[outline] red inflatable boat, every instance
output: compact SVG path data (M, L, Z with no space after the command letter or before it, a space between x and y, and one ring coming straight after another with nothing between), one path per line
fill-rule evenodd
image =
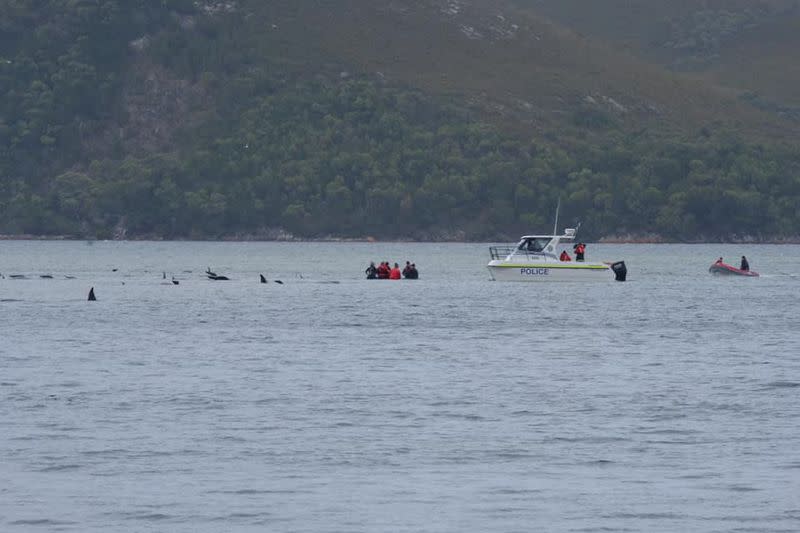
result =
M729 275L736 276L755 277L759 277L759 273L748 270L742 270L722 262L716 262L709 267L709 272L715 275Z

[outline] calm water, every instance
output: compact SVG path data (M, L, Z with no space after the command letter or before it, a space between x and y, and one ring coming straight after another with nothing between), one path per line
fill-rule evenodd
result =
M588 259L626 259L630 282L601 284L505 284L488 281L486 245L367 244L0 242L0 272L37 278L0 281L0 531L289 531L293 532L800 531L800 339L797 298L800 287L800 246L589 246ZM416 261L423 277L417 282L365 281L360 276L369 260ZM707 274L708 265L720 254L733 263L744 252L762 279L720 279ZM208 266L233 280L210 283L202 274ZM182 281L179 286L161 284L164 271ZM258 273L285 283L258 284ZM84 301L92 285L100 301Z

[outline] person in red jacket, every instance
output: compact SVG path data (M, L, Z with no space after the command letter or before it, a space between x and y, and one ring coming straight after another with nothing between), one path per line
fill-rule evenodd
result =
M378 278L379 279L389 279L390 271L390 269L388 265L388 262L381 262L381 263L377 270Z
M571 261L571 258L565 249L561 254L559 259L563 262L567 262Z
M394 280L400 280L402 277L401 271L399 267L398 263L394 263L394 267L392 268L390 272L389 279Z
M579 261L584 261L584 257L586 245L583 243L578 243L575 247L574 249L576 254L576 260Z

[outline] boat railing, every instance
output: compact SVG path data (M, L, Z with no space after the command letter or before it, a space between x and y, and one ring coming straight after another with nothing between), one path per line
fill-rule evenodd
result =
M490 248L490 253L492 260L501 260L506 258L516 250L516 247L510 246L495 246Z

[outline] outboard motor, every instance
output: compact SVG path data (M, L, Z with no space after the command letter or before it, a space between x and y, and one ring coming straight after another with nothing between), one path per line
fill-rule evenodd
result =
M624 261L619 261L611 264L611 268L614 272L616 281L622 282L626 281L627 271L626 265L625 265Z

